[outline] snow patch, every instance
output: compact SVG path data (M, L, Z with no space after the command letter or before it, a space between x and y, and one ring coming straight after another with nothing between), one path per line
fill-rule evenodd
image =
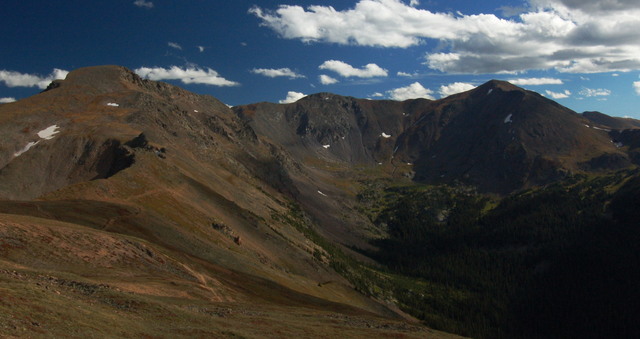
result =
M493 91L493 89L489 89L487 93L487 95L490 95Z
M53 139L55 134L59 133L58 128L59 130L59 126L55 125L52 125L38 132L37 135L42 139L49 140Z
M319 190L317 192L321 195L326 197L328 195L325 194Z
M195 113L198 113L198 110L194 110Z
M382 132L381 136L384 138L389 138L392 136L387 134L383 132Z
M107 106L115 107L119 107L119 104L110 102L111 103L107 103Z
M612 140L612 142L616 148L620 148L624 146L622 142L616 142Z
M29 142L24 148L19 151L14 153L14 157L17 157L28 151L31 148L40 142L41 141L37 141L35 142Z
M512 120L512 115L514 114L510 114L504 119L504 123L510 123L514 122Z
M332 146L330 145L325 145L321 146L324 147L326 149L330 148Z
M36 145L42 140L50 140L53 139L55 134L59 133L58 128L59 130L59 126L55 125L52 125L42 130L37 133L38 136L41 140L29 142L25 147L18 151L14 153L14 157L17 157L23 154Z

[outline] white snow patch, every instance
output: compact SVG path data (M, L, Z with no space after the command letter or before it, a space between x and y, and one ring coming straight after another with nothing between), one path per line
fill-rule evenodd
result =
M593 129L600 130L608 132L611 132L611 130L609 129L600 128L595 126L592 126Z
M59 126L55 125L52 125L38 132L37 134L41 139L41 140L28 142L25 147L18 151L14 153L14 157L17 157L21 155L26 152L34 146L36 145L42 140L49 140L53 139L55 134L59 133L58 128L59 130Z
M115 107L119 107L119 104L110 102L111 103L107 103L107 106Z
M493 89L489 89L489 92L488 90L487 95L490 95L493 91Z
M612 141L615 146L615 147L620 148L624 146L622 142L616 142Z
M56 125L52 125L38 132L37 135L42 139L49 140L53 139L55 134L59 133L58 129L60 128Z
M512 115L514 114L510 114L504 119L504 123L510 123L514 122L512 120Z
M317 192L321 195L326 197L328 195L325 194L319 190Z
M35 142L29 142L24 148L19 151L14 153L14 157L17 157L28 151L31 148L40 142L41 141L37 141Z
M198 110L194 110L195 113L198 113Z
M389 138L392 136L390 135L389 135L383 132L381 135L383 138Z
M321 146L324 147L326 149L330 148L332 146L330 145L325 145Z

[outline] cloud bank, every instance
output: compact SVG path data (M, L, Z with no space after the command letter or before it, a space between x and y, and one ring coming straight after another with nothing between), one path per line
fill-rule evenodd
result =
M512 84L519 86L534 85L560 85L564 82L560 79L550 78L521 78L517 79L514 79L506 80Z
M471 85L473 84L467 83L456 82L448 85L444 85L440 87L439 92L440 93L442 97L445 97L455 94L467 91L472 89L476 87L477 86Z
M37 87L41 89L46 89L49 84L54 80L59 79L65 79L69 71L58 69L54 69L50 75L46 76L41 76L33 74L26 74L13 71L4 70L0 70L0 82L4 82L7 87Z
M327 75L322 74L322 75L319 76L320 83L324 85L329 85L334 84L339 82L338 80Z
M219 75L216 71L209 68L203 69L196 67L191 67L181 68L177 66L172 66L168 68L155 67L155 68L142 67L134 70L134 72L144 78L155 81L164 80L179 80L185 84L203 84L223 87L224 86L236 86L240 85L239 83L225 79Z
M402 101L410 99L423 98L434 100L436 99L432 96L433 92L432 90L425 88L418 82L414 82L408 86L395 89L387 91L389 97L393 100Z
M286 98L282 100L279 100L279 103L282 104L286 104L295 102L301 99L306 96L305 94L298 92L293 91L289 91Z
M4 98L0 98L0 103L8 103L15 102L16 100L15 98L11 97L2 97Z
M261 68L255 68L251 70L252 73L261 75L272 78L279 77L287 77L291 79L301 78L305 78L305 76L297 73L288 68L271 69Z
M261 25L270 28L283 38L312 42L393 48L406 48L431 44L439 46L439 50L425 53L425 65L434 70L450 73L512 73L525 71L554 69L561 72L587 73L640 70L640 47L637 36L640 29L640 2L632 0L585 1L577 0L530 0L525 12L513 17L503 18L493 14L464 15L460 13L440 13L414 7L416 2L406 3L399 0L359 0L353 8L339 11L330 6L312 6L282 5L273 11L256 6L248 11L261 20Z
M334 60L328 60L319 66L319 69L325 70L329 70L335 72L343 77L371 78L374 77L385 77L388 75L388 71L373 63L368 64L361 68L356 68L342 61Z
M555 92L548 90L545 91L547 95L554 99L562 99L569 98L571 94L572 93L568 90L563 91L565 92L558 93L560 92Z

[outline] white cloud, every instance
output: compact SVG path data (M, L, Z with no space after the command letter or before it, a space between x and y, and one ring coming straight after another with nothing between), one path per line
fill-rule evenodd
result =
M344 77L372 78L373 77L386 77L388 74L387 70L384 69L375 64L371 63L366 65L362 68L358 69L342 61L334 60L328 60L319 66L319 69L328 70L333 71Z
M505 19L491 13L469 15L430 11L414 7L415 3L398 0L359 0L352 8L341 10L328 6L309 6L283 5L274 10L266 10L256 6L248 11L261 20L261 24L273 30L285 39L297 39L307 42L321 42L348 45L407 48L411 46L430 44L432 40L438 40L439 51L425 54L426 64L432 69L450 73L514 73L534 69L540 70L553 69L563 72L588 73L640 70L640 46L637 42L637 33L640 29L640 3L636 0L583 1L579 0L530 0L519 15Z
M177 66L172 66L169 68L154 67L156 68L141 67L133 71L144 78L156 81L161 80L179 80L186 84L202 84L218 86L237 86L239 83L227 80L220 76L216 71L209 68L203 69L196 67L181 68Z
M384 94L383 94L379 92L376 92L372 94L371 93L370 97L384 97Z
M410 4L409 5L413 7L418 6L420 4L419 0L410 0Z
M587 97L608 96L611 94L611 91L607 89L596 89L584 88L578 93L581 95Z
M440 93L442 97L445 97L455 94L467 91L472 89L476 87L477 86L471 85L473 84L467 83L456 82L445 86L446 85L444 85L440 87L439 92Z
M565 92L560 93L547 90L546 91L547 95L554 99L563 99L568 98L571 94L572 93L568 90L563 91Z
M387 92L392 100L402 101L410 99L420 98L424 98L433 100L435 99L432 95L433 91L429 89L423 87L419 82L415 82L408 86L395 89L387 91Z
M320 83L324 85L329 85L334 84L339 82L338 80L327 75L322 74L322 75L319 76Z
M149 9L154 7L154 6L153 2L149 1L139 0L137 0L132 3L135 5L135 6L143 8L147 8Z
M179 50L182 50L182 46L177 43L173 42L168 42L168 46Z
M286 104L295 102L301 99L306 96L305 94L298 92L293 91L289 91L287 94L287 97L284 99L279 101L280 104Z
M201 53L204 52L205 48L204 46L196 46Z
M58 69L54 69L50 75L42 76L31 74L26 74L13 71L0 70L0 82L4 82L7 87L37 87L41 89L46 89L49 84L54 80L59 79L65 79L69 71Z
M16 100L15 98L11 97L2 97L4 98L0 98L0 103L8 103L15 102Z
M271 69L259 68L255 68L251 70L252 73L261 75L272 78L279 77L289 77L290 79L301 78L305 78L305 76L296 73L288 68Z
M397 71L397 76L407 77L411 77L412 75L412 74L400 71L398 73Z
M640 95L640 81L635 81L634 83L633 81L633 86L637 95Z
M560 85L564 83L561 79L551 78L518 78L520 79L516 79L506 80L509 82L515 85L521 86L528 85Z

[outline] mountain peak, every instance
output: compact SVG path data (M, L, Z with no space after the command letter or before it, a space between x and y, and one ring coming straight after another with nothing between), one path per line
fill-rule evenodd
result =
M52 83L46 90L50 90L59 87L80 87L85 88L87 87L99 90L100 92L111 91L115 90L128 83L140 84L143 80L137 75L125 67L112 65L103 65L101 66L93 66L76 69L70 72L64 80L58 80Z
M493 89L500 89L504 91L524 91L524 89L512 84L509 82L501 80L499 80L493 79L489 81L478 87L480 89L484 89L488 90Z

